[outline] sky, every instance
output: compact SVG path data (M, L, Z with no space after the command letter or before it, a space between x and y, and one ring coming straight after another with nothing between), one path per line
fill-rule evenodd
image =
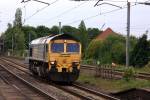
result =
M97 6L94 7L94 6L98 0L81 1L61 0L40 0L51 4L49 6L45 4L44 4L30 0L31 1L25 3L21 3L22 0L1 0L0 3L0 33L4 32L7 28L7 24L9 23L13 23L14 18L15 14L17 8L21 8L23 14L22 15L23 24L26 25L35 26L44 25L50 28L51 27L55 25L58 25L60 21L63 25L69 25L77 28L80 23L83 19L87 28L91 27L94 28L98 28L102 30L104 30L109 27L113 29L116 32L122 34L126 36L127 18L127 7L126 9L127 4L126 0L103 0L103 2L99 2L98 4L106 3L110 3ZM134 2L146 2L146 1L150 2L150 0L129 0L127 1L132 2L131 5L131 23L130 34L139 37L148 30L150 31L150 9L150 5L144 5L136 3ZM150 32L148 33L148 37L150 40ZM118 7L110 5L108 4L111 4L119 6Z

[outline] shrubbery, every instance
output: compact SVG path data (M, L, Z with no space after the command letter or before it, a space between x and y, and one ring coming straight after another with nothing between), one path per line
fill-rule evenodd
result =
M125 38L123 36L119 35L115 35L117 34L109 36L106 40L102 41L103 40L94 40L90 43L86 52L86 59L95 59L99 61L100 61L101 64L111 64L113 62L120 64L124 64L125 62Z
M124 80L129 81L132 79L134 79L136 74L135 70L132 68L129 68L125 69L123 77Z
M139 39L136 45L131 54L131 58L130 61L132 66L137 67L143 67L147 64L148 64L149 59L149 55L150 49L149 51L150 46L149 42L147 40L147 34L145 34L140 38Z

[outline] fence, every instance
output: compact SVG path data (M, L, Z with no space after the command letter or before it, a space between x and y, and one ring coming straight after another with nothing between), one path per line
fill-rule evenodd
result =
M95 76L96 77L100 77L106 79L113 79L115 77L114 74L114 68L110 65L98 65L95 69L95 73L96 71Z

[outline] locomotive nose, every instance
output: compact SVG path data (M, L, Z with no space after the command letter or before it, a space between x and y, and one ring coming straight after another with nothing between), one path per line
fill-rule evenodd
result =
M67 61L66 59L63 59L63 62L64 64L68 62Z

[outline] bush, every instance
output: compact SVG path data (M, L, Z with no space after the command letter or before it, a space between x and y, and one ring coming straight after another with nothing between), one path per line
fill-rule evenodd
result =
M96 64L96 60L92 59L85 59L87 60L82 60L82 62L80 63L84 64L95 65Z
M130 63L132 66L137 67L144 67L147 63L148 65L149 57L149 44L147 38L147 34L145 34L140 38L139 39L132 52L131 53L131 57L130 61L131 59Z
M125 69L123 77L124 80L129 81L132 79L136 78L135 77L136 72L135 71L133 68L128 68L126 69Z
M150 60L147 65L144 66L146 67L150 67Z

